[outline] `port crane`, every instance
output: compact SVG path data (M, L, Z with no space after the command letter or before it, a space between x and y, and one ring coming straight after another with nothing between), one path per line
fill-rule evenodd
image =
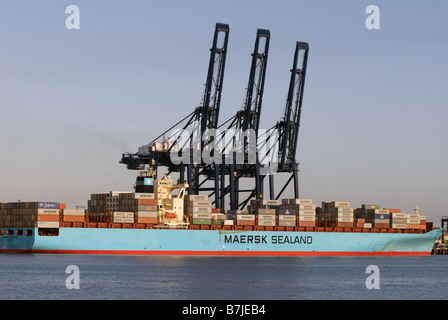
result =
M166 167L168 172L179 172L179 181L186 181L188 185L188 194L199 194L199 192L210 192L209 196L214 196L214 207L224 208L225 198L229 197L230 209L243 209L251 198L259 199L263 197L263 184L265 176L259 172L263 166L258 151L267 141L258 137L270 40L270 30L258 29L251 61L248 84L243 106L234 116L218 125L229 33L229 25L217 22L213 39L205 88L201 105L188 115L145 146L139 148L138 153L124 153L120 162L127 165L128 170L144 170L146 164L157 171L158 166ZM308 44L304 42L297 42L286 105L283 118L272 127L278 130L278 149L269 149L272 155L278 152L278 163L277 172L291 173L291 177L275 197L273 174L269 175L270 195L271 199L278 198L293 178L295 185L295 197L298 198L298 165L295 158L303 97L308 51ZM201 137L207 129L224 130L228 132L246 132L251 129L254 134L255 142L247 136L241 137L233 136L228 145L223 145L221 152L221 161L209 163L194 158L195 153L200 155L210 147L208 142L201 139L195 140L194 135ZM176 145L187 150L188 161L175 164L171 161L170 153ZM165 138L168 132L180 126L190 134L189 139L178 144L179 136ZM239 184L244 178L249 178L256 183L253 189L242 189ZM235 140L239 142L242 149L243 161L236 161ZM251 149L255 146L255 159L251 159ZM214 183L212 187L205 185L208 180ZM249 193L248 198L242 199L242 193ZM215 141L223 138L222 134L214 137ZM158 142L161 137L164 142ZM301 66L297 67L300 60Z

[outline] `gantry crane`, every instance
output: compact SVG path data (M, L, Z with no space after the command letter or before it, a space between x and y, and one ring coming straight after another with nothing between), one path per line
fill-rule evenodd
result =
M243 107L232 117L220 125L218 124L229 32L228 24L216 23L204 93L201 105L180 121L133 154L124 153L120 162L127 165L128 169L143 170L147 164L157 172L157 166L167 167L168 173L179 172L179 179L188 183L188 194L197 194L204 191L210 192L209 196L214 196L214 204L216 208L224 208L225 198L229 197L230 209L242 209L252 197L261 199L263 191L263 183L265 176L260 174L260 170L263 166L258 152L262 145L266 143L265 139L258 140L264 88L270 39L270 30L258 29L251 61L248 85ZM308 43L297 41L287 100L283 118L274 127L279 133L277 144L278 150L270 148L271 155L278 156L278 165L276 172L293 173L276 197L275 195L273 174L269 174L270 192L270 199L277 199L293 178L294 180L295 197L298 198L298 165L295 157L302 104L308 54ZM242 149L243 161L236 161L235 141L238 137L233 137L231 143L224 146L219 150L221 161L209 163L194 158L195 152L201 156L210 142L201 140L202 134L208 130L222 129L227 124L227 133L231 128L236 132L245 132L251 129L254 134L255 141L245 135L239 144ZM170 153L175 145L182 150L189 150L187 162L175 163L171 162ZM165 138L167 133L181 125L189 134L189 138L177 144L179 136ZM254 189L240 189L240 181L244 178L251 178L255 183ZM250 159L251 148L255 148L255 159ZM240 199L241 193L250 193L246 199ZM213 188L205 185L207 181L213 181ZM215 142L224 136L214 136ZM193 138L195 134L200 137L198 141ZM157 142L163 137L163 142ZM301 66L297 67L300 60Z

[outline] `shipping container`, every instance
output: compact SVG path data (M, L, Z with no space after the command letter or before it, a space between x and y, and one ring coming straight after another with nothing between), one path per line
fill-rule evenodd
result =
M280 215L278 216L279 220L280 221L296 221L296 216L294 215Z
M59 216L57 215L53 215L39 214L37 217L37 221L59 221Z
M275 220L270 221L264 220L258 220L258 221L257 225L260 226L270 226L274 227L276 224Z
M208 196L206 195L186 195L185 198L185 200L190 201L208 201Z
M311 211L307 210L299 210L298 215L301 216L314 216L316 215L316 211L315 210Z
M186 206L195 207L210 207L210 209L212 205L211 201L194 201L186 200L185 203Z
M379 205L369 204L362 204L362 209L380 209L380 206Z
M278 225L278 226L282 227L286 227L288 226L292 227L296 226L296 220L279 220Z
M157 218L158 216L158 212L143 212L137 211L139 212L135 212L135 216L141 218Z
M277 212L277 210L275 209L265 209L257 208L259 209L255 209L255 212L259 214L276 214Z
M315 227L315 221L299 221L298 224L299 227Z
M142 217L138 216L137 219L137 223L142 223L153 224L157 224L158 222L158 221L157 217Z
M83 222L85 221L85 217L83 214L82 216L78 215L64 215L62 219L63 219L63 222Z
M210 213L194 213L193 212L192 217L195 218L212 219L212 214Z
M64 216L70 215L73 216L84 216L85 214L85 210L81 209L63 209L62 212Z
M211 225L212 220L211 219L197 218L193 218L191 221L192 224L195 225Z
M237 225L242 226L254 226L255 224L255 220L237 220Z
M210 213L212 212L212 208L210 207L185 207L185 212L188 213Z
M248 220L255 221L255 215L253 214L244 214L242 215L237 215L237 220Z
M39 214L52 215L59 215L60 211L59 209L38 209L37 213Z
M158 211L158 206L156 205L137 205L139 206L134 206L131 208L135 209L130 211L151 211L153 212Z
M407 224L403 223L393 223L392 226L392 228L397 229L405 229L407 228Z
M299 214L299 221L315 221L315 216L300 216Z
M278 209L279 216L280 215L295 215L297 214L297 210L291 209L283 209L282 208Z
M275 221L276 217L275 215L270 215L264 214L262 215L258 215L258 221Z
M59 202L38 202L38 208L51 209L59 209Z
M59 221L38 221L37 223L37 227L40 228L59 228Z

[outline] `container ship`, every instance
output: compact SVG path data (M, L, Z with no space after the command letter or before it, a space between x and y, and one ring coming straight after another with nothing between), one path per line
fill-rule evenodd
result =
M252 200L245 210L225 210L212 208L212 204L207 195L186 195L187 183L174 183L167 174L159 180L144 171L139 174L134 191L111 191L106 193L92 194L86 209L68 209L63 202L16 202L0 204L0 252L13 253L144 255L282 256L335 255L430 255L434 244L443 229L435 229L417 209L411 214L402 212L398 209L382 208L378 205L363 204L360 208L352 208L350 202L344 201L323 202L319 207L310 199ZM146 192L135 192L144 187Z
M92 194L85 210L66 208L65 203L40 201L0 203L0 252L13 252L75 254L183 255L245 255L280 256L319 255L429 255L442 230L434 228L418 210L414 213L405 213L398 209L382 208L378 205L363 204L360 208L354 208L346 201L324 202L319 206L310 199L300 199L298 191L298 164L296 154L309 47L308 42L296 41L286 103L283 116L268 132L260 133L259 128L270 39L270 30L257 29L245 101L242 109L222 124L218 123L229 32L229 25L217 22L213 39L204 94L201 105L181 121L133 154L125 153L120 162L133 170L142 170L138 176L134 190L127 192L120 191ZM270 199L279 199L289 182L294 181L294 199L266 200L262 197L263 179L269 175ZM245 202L239 203L240 182L244 177L253 180L255 188ZM279 193L275 195L273 173L291 175ZM159 180L156 174L158 167L166 167L171 172L179 174L179 180L174 184L167 174ZM216 137L209 141L200 140L225 125L225 139ZM165 139L168 131L178 126L184 129L177 132ZM224 201L228 194L231 210L225 210ZM207 159L194 159L211 150ZM214 188L203 187L205 181L213 182ZM203 192L214 194L214 203ZM267 157L277 165L272 166L264 161ZM180 134L186 133L185 142ZM212 158L220 161L208 162Z

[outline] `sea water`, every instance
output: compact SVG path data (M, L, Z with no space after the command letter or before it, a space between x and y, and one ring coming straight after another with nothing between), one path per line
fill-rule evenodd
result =
M48 300L188 300L307 300L360 299L371 300L408 299L429 300L446 299L448 295L448 256L398 257L261 257L131 256L87 255L13 254L0 254L0 300ZM375 286L371 286L374 274Z

